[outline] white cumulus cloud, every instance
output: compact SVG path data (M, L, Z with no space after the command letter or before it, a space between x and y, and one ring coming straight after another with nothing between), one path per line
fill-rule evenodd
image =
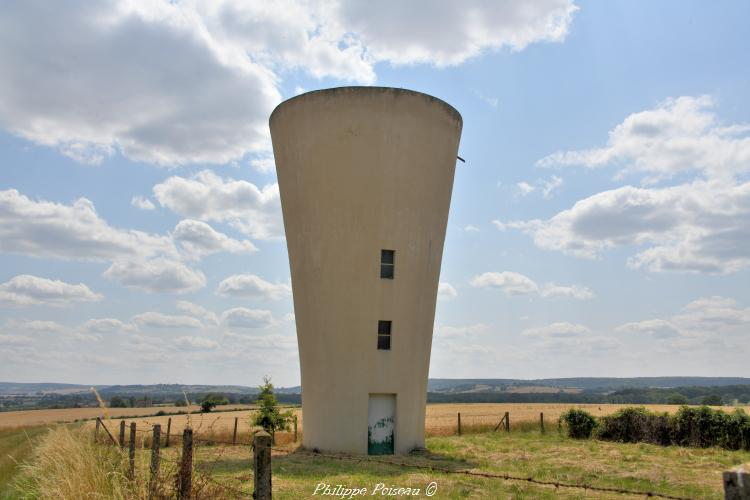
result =
M136 324L142 327L163 328L201 328L202 324L199 320L193 317L181 315L169 315L158 312L149 311L135 315L132 319Z
M591 333L590 329L584 325L566 322L556 322L543 326L531 328L524 330L521 334L524 336L551 338L569 338L585 336Z
M292 291L288 284L280 283L272 283L265 280L256 275L250 274L239 274L230 276L219 283L216 292L219 295L235 297L247 297L260 298L268 300L277 300L290 295Z
M438 294L437 296L439 300L450 300L456 297L458 294L456 290L450 283L446 282L440 282L438 288Z
M135 160L164 165L195 163L222 164L269 151L267 116L281 98L278 88L282 73L297 69L315 77L373 84L376 63L454 65L486 52L506 47L516 52L535 42L560 42L566 38L576 7L571 0L522 0L506 2L396 1L379 2L357 1L310 2L303 0L274 1L201 0L174 2L146 0L107 0L99 2L77 1L63 3L19 2L6 6L0 19L0 73L5 76L0 91L0 127L36 143L53 147L77 161L96 164L117 152Z
M607 146L580 151L557 152L538 161L539 166L581 165L593 168L614 165L622 168L621 175L636 173L645 175L642 183L649 184L679 176L688 178L681 183L664 187L635 187L629 185L593 194L546 220L495 222L499 229L515 228L530 234L538 247L588 258L598 257L609 249L628 246L638 250L627 260L629 266L657 272L733 273L750 266L750 184L745 177L750 170L750 124L722 124L712 110L715 104L711 97L684 97L667 100L655 108L632 114L610 132Z
M173 242L168 236L155 235L136 230L120 229L111 226L98 215L92 202L84 198L77 199L72 205L30 199L14 189L0 191L0 250L26 255L76 260L111 260L119 257L132 256L150 257L156 255L177 255Z
M205 350L203 349L211 350L216 349L220 346L216 341L202 337L192 336L182 336L175 339L174 341L176 345L182 348L188 349Z
M79 302L95 302L101 300L103 295L92 292L84 283L72 284L57 280L53 280L30 275L19 275L0 285L0 303L4 302L19 306L42 305L64 306Z
M271 184L261 188L247 181L221 177L210 171L204 170L189 178L173 176L154 186L153 191L155 197L161 205L182 216L202 220L225 222L241 232L253 238L262 239L279 238L283 236L283 229L278 184Z
M122 260L116 261L103 273L104 277L118 282L128 287L152 293L185 293L194 291L204 287L206 283L205 275L201 271L193 269L178 261L160 258L149 260Z
M222 324L228 327L233 328L250 329L259 328L271 325L273 322L273 317L270 311L266 310L252 309L240 307L233 308L223 312L221 318Z
M131 205L137 208L142 210L149 211L153 210L156 208L154 204L150 199L140 196L134 196L131 200Z
M473 278L470 283L473 287L482 288L493 288L500 289L508 296L518 296L537 295L544 298L555 297L564 297L582 300L594 299L595 295L588 287L577 285L563 286L551 282L540 285L530 278L522 274L508 271L503 272L486 272Z
M218 252L224 251L234 253L250 253L258 250L249 240L237 240L230 237L223 233L217 231L205 222L188 219L179 222L172 233L174 240L178 242L186 253L194 258L198 258Z

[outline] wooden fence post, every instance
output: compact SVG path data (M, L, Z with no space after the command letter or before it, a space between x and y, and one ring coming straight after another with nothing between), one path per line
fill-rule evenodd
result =
M99 422L104 429L111 441L113 445L117 445L117 442L109 431L105 424L103 423L99 417L97 417L97 422Z
M120 426L119 443L121 448L125 448L125 422L126 421L122 420L120 422Z
M171 417L169 417L168 420L166 437L165 444L165 448L168 447L169 447L170 436L171 426Z
M149 499L154 498L158 483L158 478L160 462L159 449L160 451L160 434L161 428L160 424L155 424L153 427L152 446L150 468L149 491Z
M254 487L253 498L256 500L270 500L272 496L271 452L271 435L264 431L260 431L255 434L253 440L254 470Z
M543 435L545 433L544 420L544 413L542 412L540 412L540 430Z
M192 471L193 431L189 427L183 430L182 454L177 487L177 496L178 500L190 500L192 491Z
M505 414L505 430L506 432L510 432L509 414L510 413L506 411Z
M233 432L232 445L236 445L237 428L238 424L238 417L235 417L234 422L234 428Z
M296 414L293 417L293 424L294 438L294 442L296 443L298 439L298 418Z
M505 417L504 415L495 427L494 426L493 432L496 432L503 423L505 419Z
M459 437L462 433L461 422L461 415L460 411L457 415L457 429Z
M729 471L723 472L724 496L725 500L746 500L750 499L750 464L737 467Z
M96 424L94 436L94 441L97 442L98 442L98 437L100 426L101 423L99 418L97 416L96 423Z
M135 476L135 454L136 432L136 422L131 422L130 427L129 453L129 478L132 480Z

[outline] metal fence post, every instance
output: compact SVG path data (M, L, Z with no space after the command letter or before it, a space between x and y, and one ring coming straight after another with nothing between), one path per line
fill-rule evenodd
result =
M177 490L177 498L180 500L190 500L192 492L192 470L193 432L191 428L186 428L183 432L182 454L178 479Z
M254 472L254 487L253 498L256 500L270 500L272 496L271 450L271 435L264 431L260 431L255 434L253 440Z

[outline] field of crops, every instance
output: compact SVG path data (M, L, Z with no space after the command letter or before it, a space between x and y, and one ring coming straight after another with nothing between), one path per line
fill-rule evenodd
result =
M159 411L171 413L186 411L186 407L166 406L162 407L108 408L104 411L98 407L39 410L31 410L0 412L0 429L4 428L41 425L60 422L72 422L77 420L92 419L98 416L116 418L124 417L153 415ZM255 405L231 405L222 407L222 409L244 409L253 408ZM192 405L189 410L196 412L200 410L200 406Z
M466 428L496 426L507 411L509 415L512 429L521 426L537 425L540 419L540 413L544 413L544 418L547 425L555 426L558 418L562 413L572 407L584 409L596 416L609 415L624 407L629 407L634 405L594 404L506 404L461 403L457 404L431 404L427 406L425 428L427 435L435 436L456 434L457 428L457 413L461 413L462 426ZM158 423L165 431L169 417L171 420L171 433L180 434L188 422L198 435L220 439L233 433L234 419L238 418L238 435L245 435L252 430L251 421L253 410L225 411L204 414L198 413L194 409L191 415L155 416L122 419L129 423L135 421L139 429L146 429ZM676 405L645 405L650 411L674 413L681 407ZM298 430L302 433L304 426L301 408L287 408L298 418ZM105 424L112 432L119 427L120 418L113 418ZM744 410L750 413L750 407L745 406ZM732 408L722 408L731 412Z

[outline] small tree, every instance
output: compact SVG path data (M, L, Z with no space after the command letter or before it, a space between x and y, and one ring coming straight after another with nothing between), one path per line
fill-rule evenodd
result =
M215 407L219 405L224 405L228 404L228 400L224 394L220 393L209 393L204 396L200 402L202 413L208 413Z
M128 406L128 402L126 400L119 396L114 396L110 399L109 404L110 408L125 408Z
M261 427L272 435L272 440L275 444L275 430L287 430L292 417L292 411L280 412L271 381L270 377L265 376L263 385L259 386L260 392L257 398L259 404L259 408L254 417L253 424Z
M701 404L707 406L722 406L723 402L721 396L715 394L711 394L706 396L702 398Z
M201 411L202 413L206 413L211 412L211 411L217 404L214 400L206 399L205 400L201 402Z

